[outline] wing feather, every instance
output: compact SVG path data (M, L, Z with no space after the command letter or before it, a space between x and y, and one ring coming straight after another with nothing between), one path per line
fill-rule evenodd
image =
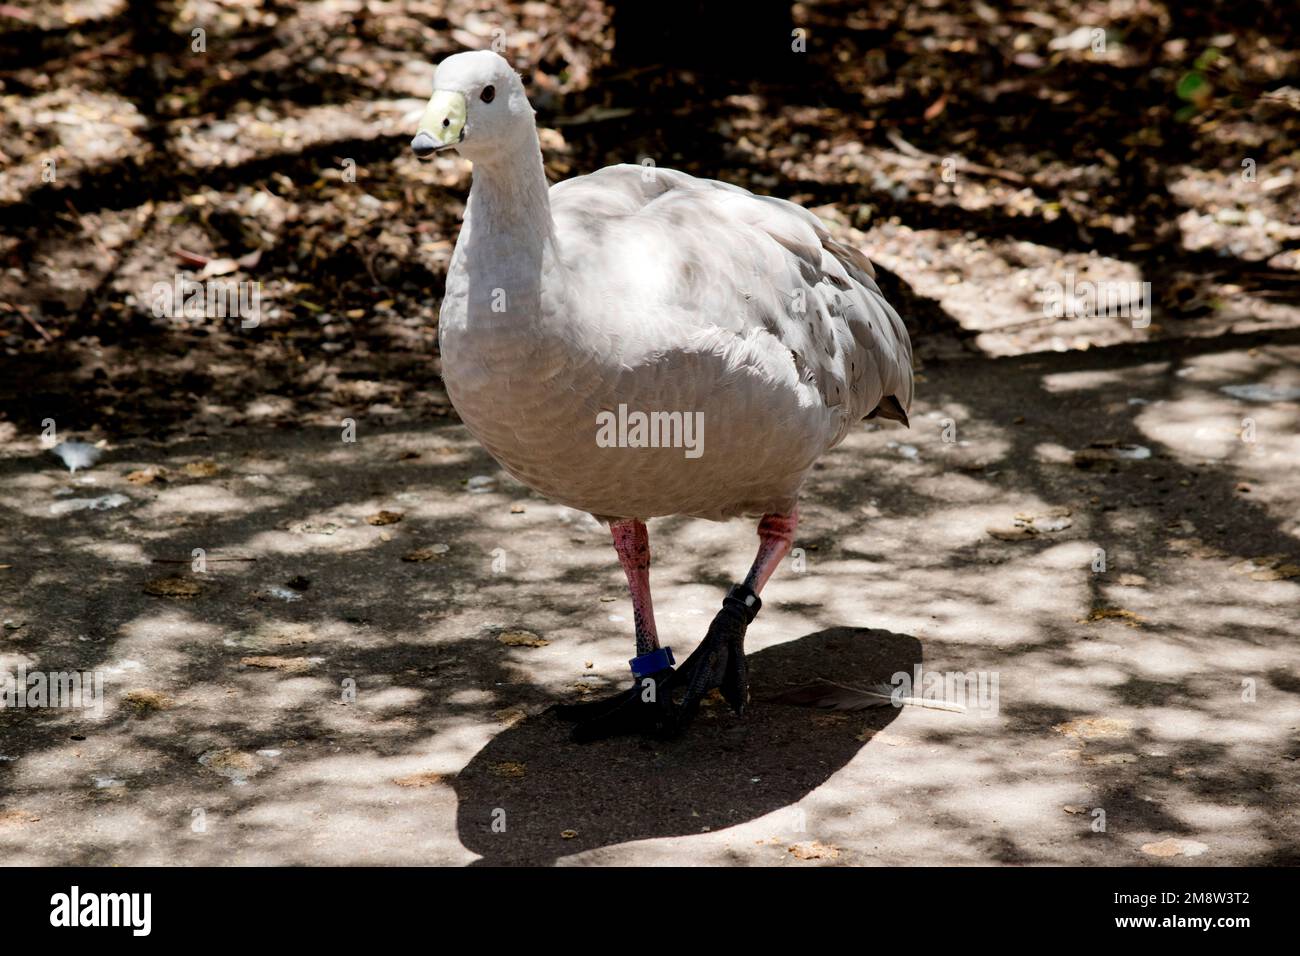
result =
M621 288L626 295L662 300L664 306L689 312L693 322L721 327L741 337L767 333L789 352L796 376L815 387L823 403L840 415L828 445L838 444L859 419L878 416L906 422L913 396L912 349L905 325L878 288L872 263L862 252L836 240L815 214L789 201L756 195L736 186L655 167L620 165L560 183L551 188L552 213L563 248L567 237L582 245L583 256L598 257L596 272L606 277L622 268L627 275Z

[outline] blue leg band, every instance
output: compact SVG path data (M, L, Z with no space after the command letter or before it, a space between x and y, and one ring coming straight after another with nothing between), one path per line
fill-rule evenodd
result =
M675 665L676 664L670 647L663 647L650 653L633 658L629 662L634 678L639 679L644 676L648 676Z

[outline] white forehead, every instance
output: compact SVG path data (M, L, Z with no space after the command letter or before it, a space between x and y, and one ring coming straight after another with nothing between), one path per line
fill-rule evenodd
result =
M434 83L435 89L468 92L490 84L503 85L517 78L509 62L495 52L486 50L459 53L445 59L436 68Z

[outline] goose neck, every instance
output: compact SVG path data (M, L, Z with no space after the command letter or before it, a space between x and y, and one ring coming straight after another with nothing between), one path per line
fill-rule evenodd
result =
M554 226L551 218L548 191L540 149L534 132L531 147L487 160L476 161L467 207L467 216L473 223L477 234L499 239L508 237L514 243L524 242L527 246L554 243Z

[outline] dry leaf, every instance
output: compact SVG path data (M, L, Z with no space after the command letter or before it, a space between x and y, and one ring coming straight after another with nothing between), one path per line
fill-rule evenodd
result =
M492 764L489 771L496 776L510 778L518 778L523 777L526 773L526 765L520 762L508 761Z
M404 514L400 512L382 510L366 518L367 523L374 526L381 526L394 524L403 520Z
M832 845L827 845L817 841L809 843L792 845L788 847L788 852L794 855L798 860L833 860L839 858L841 850Z
M1146 620L1132 611L1119 608L1096 608L1091 611L1085 619L1080 619L1077 623L1094 623L1105 620L1112 619L1122 620L1127 626L1136 628L1141 626Z
M316 634L308 625L289 623L271 623L259 626L255 634L251 639L254 646L264 644L268 644L276 646L292 646L308 644L318 639Z
M150 467L128 473L125 478L133 484L142 485L147 485L157 481L167 481L168 470L160 466L150 466Z
M1081 717L1052 726L1054 731L1060 734L1082 740L1111 739L1128 736L1134 724L1131 720L1106 717Z
M1133 753L1116 753L1101 755L1084 755L1080 758L1082 763L1095 766L1115 766L1136 763L1139 758Z
M1198 856L1208 851L1209 847L1205 844L1191 840L1175 838L1169 838L1161 841L1143 844L1140 851L1151 856L1163 858L1178 856Z
M218 258L209 260L203 267L198 276L199 280L231 274L239 269L239 263L233 258Z
M525 718L526 712L520 708L515 707L511 708L506 708L495 711L492 716L498 721L509 727L514 725Z
M550 642L533 632L525 630L510 630L499 633L498 641L508 646L531 647L538 648L548 646Z
M991 527L986 529L987 533L998 540L1007 541L1023 541L1037 537L1039 532L1031 526L1000 527Z
M1232 569L1236 574L1248 574L1253 581L1269 581L1287 579L1300 575L1300 566L1290 562L1289 556L1282 554L1275 554L1252 558L1234 565Z
M39 821L40 817L29 812L17 809L0 809L0 828L7 826L18 826L29 823L34 823Z
M204 753L199 758L199 763L210 771L233 781L240 782L261 772L263 765L255 755L229 748Z
M1081 469L1089 469L1098 464L1110 463L1114 461L1113 457L1106 450L1093 448L1086 448L1075 452L1072 459L1074 466Z
M168 709L174 706L174 700L168 696L159 692L145 689L137 689L126 692L122 698L122 705L134 712L136 716L143 717L151 713Z
M449 546L442 544L436 544L432 546L413 550L402 556L402 560L408 562L423 562L440 559L442 555L446 554L449 550Z
M241 658L240 665L247 667L275 670L291 673L300 673L309 670L313 665L310 659L303 657L286 657L269 655L251 656Z
M393 779L393 783L400 787L413 789L430 787L441 783L444 779L442 774L430 771L411 774Z
M190 477L197 478L204 478L211 477L217 474L219 470L218 466L213 462L209 460L187 462L183 467L184 472Z
M1044 532L1056 532L1072 527L1071 509L1067 507L1051 507L1044 514L1019 513L1014 516L1014 524L1010 526L991 527L986 529L987 533L1000 540L1011 541L1021 541L1033 538Z
M1250 575L1252 580L1261 581L1269 581L1287 579L1300 575L1300 566L1293 564L1283 564L1275 567L1255 572Z
M1200 538L1180 538L1169 541L1168 546L1171 551L1201 560L1211 560L1226 557L1226 552L1219 548L1206 545Z
M143 589L145 593L155 596L185 599L193 598L200 594L202 589L200 584L191 578L172 576L150 580L144 584Z

